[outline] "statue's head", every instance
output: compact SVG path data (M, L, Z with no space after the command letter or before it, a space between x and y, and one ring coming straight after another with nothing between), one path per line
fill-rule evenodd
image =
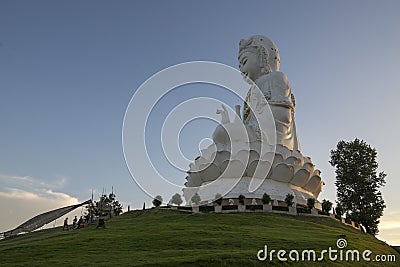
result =
M247 40L242 39L239 44L239 51L238 58L240 71L254 81L259 77L268 73L275 71L279 71L280 61L279 53L277 46L273 42L273 41L266 37L261 35L256 35L251 37Z

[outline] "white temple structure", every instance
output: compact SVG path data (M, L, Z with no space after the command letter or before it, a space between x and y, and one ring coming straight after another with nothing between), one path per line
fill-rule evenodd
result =
M295 203L305 205L308 198L317 199L324 184L320 176L320 171L314 168L311 158L304 156L301 152L294 118L295 110L295 99L287 76L279 71L280 63L280 57L277 47L271 40L264 36L257 35L245 40L240 41L238 57L240 70L245 80L251 85L244 103L241 116L240 106L236 106L236 117L231 122L225 106L216 112L222 115L221 123L215 130L213 136L214 143L202 151L201 155L191 163L184 189L184 195L188 203L194 194L198 193L203 200L214 199L216 194L221 194L225 199L236 198L240 195L253 199L260 199L265 192L273 199L279 201L284 201L287 194L293 194Z

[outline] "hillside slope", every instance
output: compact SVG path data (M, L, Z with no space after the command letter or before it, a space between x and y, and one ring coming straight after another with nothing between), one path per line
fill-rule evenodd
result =
M367 266L399 266L400 255L387 245L371 236L362 233L327 217L295 216L265 213L225 214L191 214L168 210L153 209L144 211L132 211L106 222L106 229L97 229L93 226L73 231L64 231L60 228L40 231L0 241L0 266L175 266L265 266L269 265L284 266ZM361 257L360 262L352 261L330 261L327 254L322 262L314 263L307 261L301 261L302 250L317 250L317 258L323 249L338 249L335 242L344 236L347 240L347 247L342 251L357 249L361 252L369 248L373 253L369 256L372 260L378 254L386 255L391 254L396 255L397 263L365 262ZM262 261L257 260L257 254L266 244L270 250L286 250L286 259L291 249L299 250L300 259L297 263L290 260L286 262L279 261L275 252L272 263L269 259Z

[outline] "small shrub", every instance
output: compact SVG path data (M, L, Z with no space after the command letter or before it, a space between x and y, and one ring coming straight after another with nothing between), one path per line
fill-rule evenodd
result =
M176 205L180 206L183 202L182 198L180 194L176 193L177 194L173 195L170 201L172 204L176 204Z
M239 195L238 199L239 197L239 203L243 205L244 205L245 196L243 195Z
M196 193L192 196L191 201L191 202L197 205L200 203L201 199L199 195L197 194L199 193Z
M340 217L342 217L342 216L344 212L344 210L342 206L341 205L337 205L336 209L335 210L336 215Z
M222 203L222 195L218 193L217 193L215 197L215 201L214 201L217 205L221 205Z
M264 193L262 197L262 203L265 204L270 204L271 200L272 200L270 196L266 193Z
M314 198L311 198L307 199L307 206L309 210L313 209L315 206L315 200Z
M163 200L161 196L160 195L156 196L153 200L152 203L155 207L159 207L161 205Z
M287 194L285 198L285 201L288 207L292 207L294 203L293 201L294 197L294 195L292 194Z
M328 200L324 199L322 202L322 212L325 214L329 214L329 212L331 209L333 204Z

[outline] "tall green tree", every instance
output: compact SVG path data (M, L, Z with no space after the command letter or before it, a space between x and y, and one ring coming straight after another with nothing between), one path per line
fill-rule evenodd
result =
M335 150L331 150L331 157L330 164L336 168L336 180L335 184L337 188L337 204L341 206L346 214L354 221L362 224L366 229L368 233L375 235L378 233L378 228L379 220L383 213L385 206L380 189L385 183L386 174L383 172L377 173L378 168L378 164L376 160L377 154L376 149L372 147L362 140L356 139L352 141L347 142L343 141L339 141Z

